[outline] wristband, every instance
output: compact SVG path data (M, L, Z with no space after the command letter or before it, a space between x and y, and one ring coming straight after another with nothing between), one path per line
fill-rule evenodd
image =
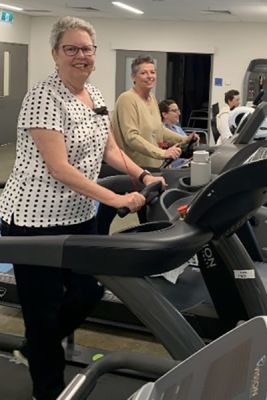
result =
M145 176L150 175L152 174L147 170L143 170L143 171L138 178L138 179L142 184L143 182L143 180Z

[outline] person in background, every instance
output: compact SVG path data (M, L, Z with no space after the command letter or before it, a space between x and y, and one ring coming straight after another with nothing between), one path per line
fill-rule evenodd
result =
M162 101L159 103L159 108L162 120L163 123L165 127L183 136L187 136L186 132L183 130L180 124L180 119L181 113L179 108L175 101L171 99L167 99Z
M228 138L232 136L232 133L229 126L229 112L240 105L240 95L239 91L233 89L228 91L225 93L225 97L224 99L226 104L220 111L217 115L216 117L216 121L217 129L220 134L216 144L221 144L225 142Z
M140 166L154 168L159 168L163 160L171 158L175 160L180 156L181 150L176 144L189 143L194 134L187 136L181 135L173 132L167 128L162 123L157 101L152 91L156 83L156 72L153 57L146 55L135 58L131 65L131 75L133 83L133 87L120 95L116 102L112 119L112 124L114 135L119 146L124 152ZM163 142L168 142L171 146L167 149L160 148Z
M188 136L185 132L180 125L180 117L181 113L179 108L177 104L174 100L170 99L166 99L159 103L159 108L161 116L162 121L165 127L178 134L184 136ZM172 169L178 167L186 162L186 159L180 158L171 163L170 166ZM191 137L192 135L198 144L199 141L199 137L196 132L191 132ZM165 143L164 147L168 148L168 143Z
M97 181L102 159L117 169L141 181L146 185L160 179L164 184L164 178L153 177L133 162L117 145L110 130L110 126L103 97L97 88L86 82L95 66L96 42L95 30L88 22L72 17L65 17L58 20L52 28L50 40L56 70L45 80L35 85L25 96L18 119L16 161L12 172L0 197L0 213L2 220L2 236L24 236L82 234L96 234L95 200L115 208L128 207L132 213L138 210L146 203L144 197L136 192L123 195L119 195L99 185ZM65 361L62 340L76 329L103 295L103 287L92 277L77 274L71 271L44 266L19 265L15 263L14 268L18 292L24 318L29 368L33 383L33 398L37 400L55 400L65 387L64 378Z

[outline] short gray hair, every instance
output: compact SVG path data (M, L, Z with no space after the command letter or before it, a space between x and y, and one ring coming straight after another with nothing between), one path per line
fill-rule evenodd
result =
M60 42L65 32L69 30L83 30L87 32L91 38L94 45L96 44L96 33L94 28L90 23L79 18L67 16L59 19L53 26L50 36L50 44L53 50L57 50Z
M155 63L153 59L150 55L146 54L148 55L140 55L133 60L131 66L131 72L133 75L137 73L138 71L139 65L146 63L148 64L152 64L154 65Z

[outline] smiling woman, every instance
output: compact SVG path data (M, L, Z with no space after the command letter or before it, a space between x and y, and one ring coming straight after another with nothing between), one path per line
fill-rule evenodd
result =
M148 55L142 55L133 60L131 67L131 76L133 83L133 87L129 90L121 94L117 100L113 114L112 125L117 142L127 155L139 165L145 168L159 168L163 159L175 159L179 157L181 153L181 149L176 145L180 143L189 143L190 137L176 134L167 128L163 126L156 98L151 91L156 83L156 73L154 61L152 57ZM162 150L161 145L164 141L171 145L167 150Z
M89 92L84 85L85 81L94 69L96 48L95 41L95 32L91 29L84 30L80 29L70 29L65 31L63 36L60 32L55 40L53 33L51 37L52 51L53 56L59 76L63 82L74 95L78 96L83 103L89 107L93 108L93 102Z
M50 42L56 67L56 71L45 80L34 86L25 96L19 116L17 130L17 151L15 165L0 198L0 213L2 220L1 232L3 236L26 236L76 234L95 234L97 230L95 214L96 210L95 200L116 208L127 207L133 212L138 210L145 204L145 198L138 192L119 195L97 184L102 159L115 168L137 179L142 176L145 185L164 179L150 176L143 176L143 170L120 151L111 134L104 100L99 90L86 81L94 69L96 53L95 34L94 28L87 22L77 18L65 17L57 21L52 30ZM77 274L63 269L56 271L52 267L15 264L14 268L19 296L26 329L27 356L33 383L33 397L38 400L55 400L64 388L64 352L62 346L62 339L72 333L88 315L91 309L103 295L103 287L92 277Z

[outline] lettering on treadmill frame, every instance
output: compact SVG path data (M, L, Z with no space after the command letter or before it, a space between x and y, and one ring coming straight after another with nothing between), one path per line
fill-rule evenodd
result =
M257 363L255 368L253 372L250 389L250 396L249 398L251 399L255 397L259 394L260 383L261 377L261 368L263 368L265 366L266 362L266 355L263 355Z
M209 244L205 245L204 245L202 249L200 251L201 257L203 261L205 266L207 269L212 268L217 266L213 252Z

